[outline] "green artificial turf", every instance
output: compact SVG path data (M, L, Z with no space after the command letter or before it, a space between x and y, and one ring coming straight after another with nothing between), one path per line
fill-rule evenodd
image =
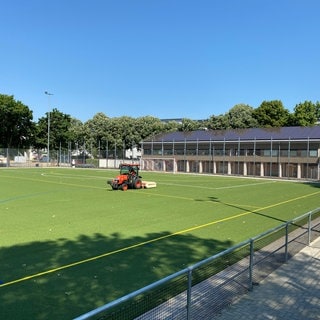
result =
M70 319L140 288L258 234L319 207L319 185L289 181L198 175L140 172L144 180L157 181L157 188L139 190L113 191L106 181L118 174L116 170L44 168L20 169L2 168L0 172L0 260L0 319Z

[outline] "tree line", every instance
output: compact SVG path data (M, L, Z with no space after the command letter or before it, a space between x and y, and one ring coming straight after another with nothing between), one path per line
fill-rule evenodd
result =
M99 154L99 150L111 150L116 147L122 149L139 148L141 141L156 134L174 131L191 131L205 129L214 130L264 127L309 126L316 125L320 117L320 102L305 101L296 105L292 113L285 108L280 100L263 101L259 107L255 108L245 104L237 104L224 114L212 115L208 119L196 120L182 118L180 122L174 121L163 121L158 118L148 115L136 118L125 116L111 118L103 113L98 113L84 123L70 115L62 113L56 108L47 113L37 121L33 121L33 113L31 109L20 101L15 100L13 96L0 94L0 148L23 148L46 149L49 141L50 150L66 149L95 150L95 154Z

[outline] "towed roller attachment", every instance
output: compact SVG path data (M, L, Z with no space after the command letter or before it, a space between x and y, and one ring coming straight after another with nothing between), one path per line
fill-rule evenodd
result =
M157 186L156 182L150 181L143 181L142 184L142 188L148 189L151 188L155 188Z

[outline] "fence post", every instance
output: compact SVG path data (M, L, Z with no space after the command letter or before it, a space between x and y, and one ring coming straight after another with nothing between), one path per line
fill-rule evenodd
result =
M192 285L192 269L190 268L188 268L188 280L187 297L187 320L190 320L191 318L191 303Z
M250 239L250 253L249 270L249 291L251 291L253 287L253 267L254 251L254 240L252 239Z
M289 261L288 260L288 228L289 224L287 221L285 229L285 262Z
M311 241L311 222L312 212L310 212L308 216L308 246L310 245Z

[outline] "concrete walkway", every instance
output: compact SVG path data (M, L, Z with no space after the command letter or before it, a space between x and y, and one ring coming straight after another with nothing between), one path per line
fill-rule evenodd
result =
M289 261L267 277L258 286L254 286L253 290L241 298L229 307L223 310L221 314L213 319L222 320L306 320L313 320L320 319L320 237L289 260Z

